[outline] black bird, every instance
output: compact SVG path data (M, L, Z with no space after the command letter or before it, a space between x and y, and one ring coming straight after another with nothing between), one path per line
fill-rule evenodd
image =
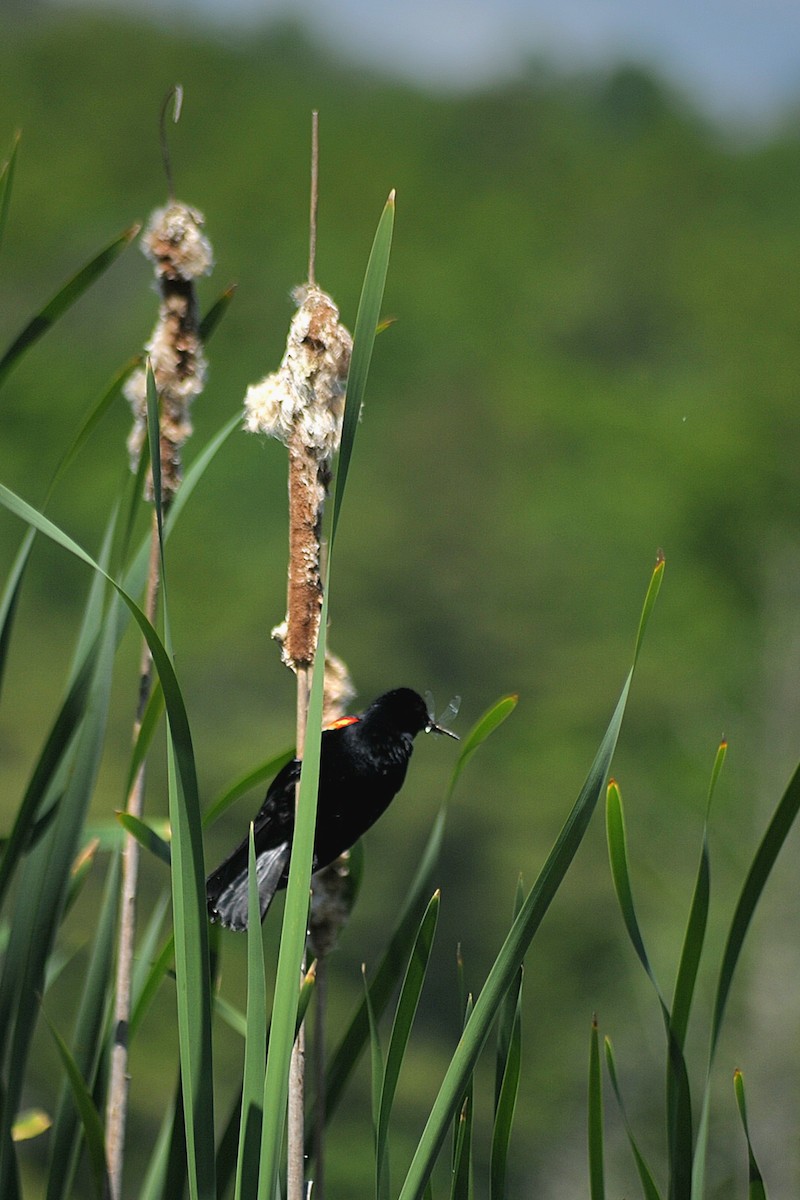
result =
M399 688L381 695L359 716L343 718L322 733L318 797L312 873L323 869L354 844L379 818L403 785L416 734L422 731L458 736L436 724L422 697L410 688ZM294 828L296 784L300 776L301 760L293 759L275 776L254 821L256 865L262 922L276 891L286 887ZM238 932L247 928L248 836L207 879L206 890L210 919Z

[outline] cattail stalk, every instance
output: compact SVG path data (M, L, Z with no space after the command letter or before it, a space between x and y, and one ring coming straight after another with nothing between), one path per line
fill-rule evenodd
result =
M167 207L154 213L142 240L143 252L153 261L161 298L158 320L147 349L159 397L159 449L163 507L166 512L179 486L182 474L181 449L192 430L189 413L190 403L204 386L206 367L199 331L199 319L194 279L212 269L212 248L202 231L203 215L172 199ZM135 937L135 912L138 883L139 849L135 838L126 834L123 854L120 917L114 1009L114 1031L106 1111L106 1138L111 1200L121 1200L128 1090L128 1035L132 997L132 967ZM132 469L137 471L139 459L145 448L147 425L146 371L138 370L129 379L124 390L134 412L134 426L128 441ZM144 613L155 624L160 577L160 551L155 510L151 530L150 563ZM133 735L135 745L152 687L152 662L148 647L143 643ZM145 768L141 764L127 800L127 811L140 819L144 810ZM148 474L145 493L147 500L154 500L152 474Z

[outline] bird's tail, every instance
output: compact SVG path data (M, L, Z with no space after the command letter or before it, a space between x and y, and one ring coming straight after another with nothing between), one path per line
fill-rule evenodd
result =
M246 930L248 922L248 852L249 841L245 840L208 878L206 884L207 907L212 922L220 922L224 927L237 931ZM256 853L256 864L261 920L263 920L276 891L285 884L291 846L287 843Z

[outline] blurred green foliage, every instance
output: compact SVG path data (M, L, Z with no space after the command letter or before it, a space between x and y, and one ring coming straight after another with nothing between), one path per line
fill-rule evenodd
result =
M398 190L398 219L385 305L394 322L379 339L337 546L330 640L349 665L363 700L400 683L462 697L466 725L503 691L520 691L520 710L476 763L453 803L441 872L442 906L428 992L396 1106L412 1146L461 1020L436 1002L437 989L453 985L456 941L462 942L468 987L478 989L510 915L518 871L531 880L580 785L628 663L637 614L657 548L667 553L667 584L646 646L615 767L626 793L632 859L641 874L640 917L649 927L656 973L674 963L699 849L707 780L721 733L732 742L712 838L718 867L713 883L729 914L740 876L797 755L800 564L797 473L800 147L795 129L749 143L707 125L667 88L633 66L596 76L562 77L536 63L524 78L476 93L429 95L330 60L293 27L212 44L188 30L42 12L6 20L0 55L0 139L24 131L0 268L0 346L101 245L167 199L156 130L160 99L176 80L185 85L184 117L169 132L177 194L204 212L218 267L202 288L206 308L232 280L239 290L209 349L210 385L194 411L198 446L240 407L246 386L279 363L290 312L289 291L306 273L309 111L321 110L321 202L317 273L351 325L373 229L390 187ZM285 610L285 456L281 448L246 436L230 438L169 544L169 570L177 666L186 693L205 796L292 739L293 685L268 637ZM658 1015L624 940L598 823L543 928L526 988L517 1189L552 1197L584 1188L585 1041L592 1010L614 1039L620 1071L644 1116L658 1109ZM148 263L133 249L16 369L0 394L0 479L38 505L69 436L119 366L145 342L156 316ZM734 991L721 1063L720 1125L736 1129L729 1072L746 1068L751 1129L769 1123L776 1145L758 1155L777 1192L797 1190L800 1168L780 1133L798 1123L796 1010L785 1014L786 1040L776 1044L763 978L791 978L799 902L781 863ZM23 596L0 722L0 820L6 829L61 686L87 575L55 549L40 545ZM378 951L436 809L450 767L447 746L420 745L404 795L367 840L367 870L359 909L337 957L331 1005L340 1018L360 996L360 962ZM126 462L127 409L121 399L55 495L49 511L93 552ZM121 808L137 649L132 638L118 677L116 715L94 814ZM367 1074L360 1093L339 1119L331 1146L332 1189L359 1195L369 1182L352 1174L369 1134ZM150 1097L174 1014L167 995L150 1016L152 1052L133 1063L134 1141L153 1137ZM240 835L252 799L232 811L210 841L210 859ZM223 989L241 1004L245 946L230 948ZM6 516L0 522L1 561L9 565L23 531ZM234 1091L240 1051L231 1035L220 1089ZM163 816L166 790L152 771L147 808ZM633 1168L622 1151L609 1165L630 1188ZM45 1043L39 1088L29 1102L49 1105ZM709 1164L723 1195L731 1162ZM476 1138L488 1153L486 1114L477 1113ZM148 863L145 893L167 881ZM75 912L75 946L92 908ZM711 912L712 939L723 923L722 904Z

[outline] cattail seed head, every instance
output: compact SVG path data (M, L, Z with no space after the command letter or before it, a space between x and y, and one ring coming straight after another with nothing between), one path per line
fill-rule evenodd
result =
M175 494L182 478L181 448L191 434L190 405L205 385L207 366L199 333L199 315L193 279L212 270L213 254L210 243L202 232L203 217L198 211L174 201L167 207L155 211L142 238L142 252L154 263L161 299L157 324L145 349L151 363L160 400L160 445L162 489L166 503ZM136 470L147 435L146 373L139 369L130 378L123 389L133 411L135 424L127 441L132 470ZM148 479L146 495L152 501L152 480Z
M299 308L291 323L285 353L279 369L248 389L245 400L245 428L251 432L264 432L288 446L295 434L301 444L318 462L329 464L339 446L347 376L352 348L352 336L339 320L339 311L332 298L315 285L306 285L293 293Z

